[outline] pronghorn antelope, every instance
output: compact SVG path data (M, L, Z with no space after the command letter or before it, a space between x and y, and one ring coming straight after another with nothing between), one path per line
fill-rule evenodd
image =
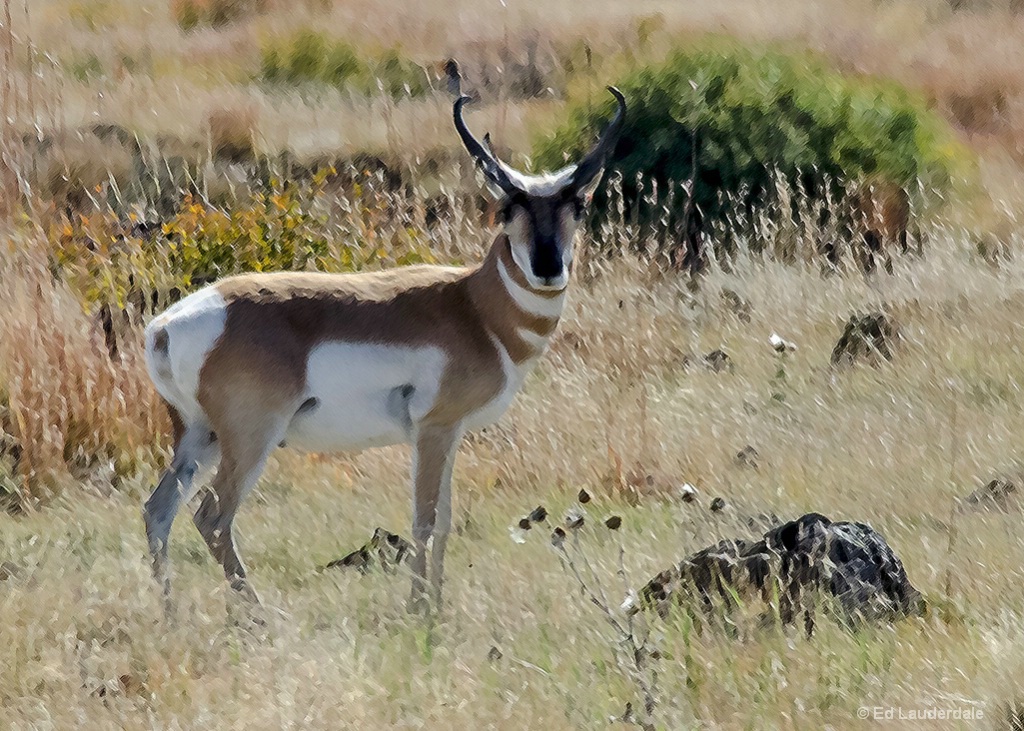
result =
M594 147L579 163L540 177L521 174L497 158L486 135L482 145L463 122L464 95L453 105L456 130L503 206L502 228L479 267L415 266L361 274L267 273L227 277L189 296L151 321L144 335L148 370L171 415L174 431L174 459L144 507L144 516L155 575L169 597L167 550L170 527L179 507L197 490L199 469L220 460L213 482L193 520L233 588L258 604L236 547L232 521L241 502L258 479L271 452L280 444L317 453L405 443L413 444L413 607L424 604L428 539L432 536L431 591L434 602L440 601L445 548L451 520L451 478L454 458L464 432L493 423L501 416L544 351L562 313L573 257L573 241L584 211L619 136L627 107L618 90L608 87L619 103L617 113Z

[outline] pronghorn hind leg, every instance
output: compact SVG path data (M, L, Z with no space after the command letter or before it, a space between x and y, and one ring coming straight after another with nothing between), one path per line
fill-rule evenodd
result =
M241 502L255 484L262 472L270 454L280 441L287 424L287 417L269 417L264 420L256 420L255 427L242 432L237 432L221 440L221 459L215 479L192 518L213 556L221 566L232 588L242 597L257 605L260 600L248 581L246 570L237 550L233 522Z
M410 611L421 612L427 608L424 595L426 590L427 542L433 536L431 552L431 599L435 609L440 610L442 594L444 557L451 524L451 477L456 452L461 439L461 428L449 425L430 425L420 427L416 440L414 462L414 514L412 530L415 548L412 564L413 572L410 606Z
M248 582L245 568L238 554L234 538L233 521L242 497L237 487L237 479L232 479L237 469L222 460L213 487L207 491L193 519L211 554L221 566L232 589L254 604L260 604L259 598Z
M164 472L159 483L144 506L143 514L150 553L152 557L154 577L161 586L169 609L170 583L168 560L168 548L170 531L175 517L180 507L191 495L199 466L206 463L215 453L214 441L208 428L200 424L194 424L186 428L172 409L175 432L175 448L171 466Z
M233 525L234 510L225 506L220 497L220 493L215 487L207 491L194 517L194 522L213 556L222 567L231 587L243 597L256 605L260 604L258 596L248 582L245 568L239 556L234 542Z

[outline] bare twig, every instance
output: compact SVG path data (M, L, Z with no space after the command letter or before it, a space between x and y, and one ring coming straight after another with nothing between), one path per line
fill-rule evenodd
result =
M582 592L593 604L601 610L609 624L619 636L615 647L626 646L631 660L630 676L639 688L643 698L643 713L638 718L631 704L627 704L627 709L620 720L640 726L645 731L652 731L655 727L652 720L657 703L656 698L657 673L649 666L650 655L647 650L646 641L638 639L632 617L627 617L625 623L614 614L607 600L603 587L581 547L574 537L575 550L593 575L601 595L594 591L583 577L562 541L556 545L563 568L567 568L577 582ZM618 572L625 583L624 550L620 540L619 562L620 566Z

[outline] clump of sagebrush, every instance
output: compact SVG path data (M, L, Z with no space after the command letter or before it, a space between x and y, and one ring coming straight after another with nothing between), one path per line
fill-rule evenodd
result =
M229 206L219 207L190 192L183 195L175 212L159 225L140 226L134 220L124 221L109 207L89 216L57 214L49 223L46 249L53 272L88 303L105 303L124 308L138 287L186 292L222 276L253 271L290 270L346 271L433 261L433 254L406 218L393 216L394 198L369 186L358 186L356 190L327 192L334 170L324 168L303 184L290 184L272 175L266 188L255 189Z
M944 188L961 159L946 125L909 91L884 80L841 75L816 56L770 49L742 48L715 43L673 55L666 61L636 69L616 84L628 99L629 113L612 160L621 185L604 187L595 194L593 211L598 224L618 217L670 232L665 242L687 242L677 262L698 270L706 263L707 253L699 250L708 232L735 218L737 209L749 211L782 188L800 192L803 199L845 201L849 183L871 178L911 189L924 181L930 191ZM609 108L580 99L572 104L566 123L536 144L536 160L539 167L557 166L587 147ZM813 207L812 212L822 226L841 206Z
M259 79L272 84L321 84L368 95L384 94L393 98L422 96L430 90L426 70L406 57L396 48L389 48L375 54L368 54L345 41L329 37L322 33L306 29L283 38L275 39L262 46Z

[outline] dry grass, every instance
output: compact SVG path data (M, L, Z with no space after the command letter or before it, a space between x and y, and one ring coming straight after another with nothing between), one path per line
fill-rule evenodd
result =
M47 496L48 489L67 487L69 481L83 480L108 493L112 475L134 471L140 461L153 461L152 435L162 430L166 417L154 394L142 361L141 341L126 346L122 359L113 362L108 355L96 320L85 313L78 298L52 279L47 265L46 248L33 238L14 237L0 255L0 277L5 283L5 295L0 305L0 406L3 416L0 426L17 446L15 464L14 487L27 502Z
M244 728L596 727L640 699L599 612L577 594L539 527L518 545L509 527L540 502L559 520L581 486L596 493L582 539L612 602L685 553L726 536L750 534L744 517L763 511L793 517L808 510L869 522L888 538L935 609L926 619L850 634L825 624L814 640L767 632L736 641L670 624L653 626L659 660L657 726L862 728L858 706L955 707L979 703L989 715L1019 691L1014 681L1024 606L1018 514L960 516L950 545L952 500L1019 459L1024 371L1017 349L1024 298L1018 261L994 270L973 258L969 243L940 231L925 260L898 262L898 277L867 282L857 275L821 280L815 270L744 261L732 275L714 271L695 297L678 280L651 275L635 260L594 266L593 284L576 288L561 338L498 427L470 441L456 469L456 535L452 543L448 611L442 623L427 628L405 614L406 577L318 572L318 567L365 542L374 524L403 531L408 522L407 449L387 449L325 460L281 452L240 517L243 551L272 614L262 639L225 624L225 588L195 531L182 519L172 545L180 620L166 625L148 571L138 510L156 473L147 468L112 493L76 490L25 518L0 518L0 556L16 565L15 576L0 584L0 696L12 727L150 728L218 724ZM64 419L28 434L39 449L52 449L76 418L98 426L92 445L142 442L159 427L139 363L106 367L73 299L56 287L33 292L44 280L30 255L8 255L5 281L19 280L0 331L16 414ZM887 304L907 338L892 364L833 373L826 364L846 314ZM615 471L613 454L642 476L640 502L611 494L603 477ZM627 582L618 578L618 539L597 522L612 512L623 515ZM721 346L733 357L732 373L702 368L697 356ZM721 289L733 289L752 305L748 323L721 305ZM766 340L774 330L800 346L783 364ZM749 443L762 455L757 471L736 466L734 454ZM684 481L699 486L696 505L675 500L673 488ZM730 508L718 515L708 511L712 496L723 496Z
M658 650L655 722L659 728L865 728L858 707L982 708L988 723L1022 696L1024 600L1020 514L953 514L953 499L1022 463L1024 262L986 262L968 235L935 224L925 258L898 260L895 278L819 277L817 265L786 266L741 258L733 273L713 269L695 295L682 280L630 258L588 262L554 346L499 425L467 441L456 468L456 535L450 543L447 614L434 626L406 615L407 575L320 572L317 568L366 542L375 525L408 534L408 450L395 448L324 459L281 451L239 516L240 544L269 611L267 630L255 636L225 621L226 587L196 532L182 518L171 543L179 620L165 623L149 572L139 510L156 477L166 424L130 336L113 362L76 293L50 275L52 247L31 220L6 228L0 262L0 491L21 494L27 514L0 517L0 702L9 728L601 728L641 697L601 613L578 593L539 527L516 543L509 528L540 502L558 522L582 486L596 494L580 539L612 603L684 554L724 537L750 534L745 517L766 511L790 518L808 510L870 523L886 536L933 607L926 618L852 633L824 623L810 642L793 632L696 633L679 621L650 625ZM266 5L265 12L183 35L167 0L45 0L21 5L10 92L3 91L5 162L24 173L32 158L16 141L34 125L72 140L44 172L58 190L74 168L98 186L118 177L73 132L85 123L117 122L143 137L171 133L189 144L337 154L389 148L411 158L451 139L448 100L356 99L335 90L312 96L274 93L248 82L261 38L313 25L371 48L401 47L424 65L457 54L475 74L535 39L538 54L555 54L586 38L596 56L702 33L721 30L745 38L775 37L824 50L850 69L891 74L927 91L984 154L989 201L968 212L974 226L1012 245L1021 177L1013 154L1024 137L1018 17L1003 9L953 14L945 2L840 3L651 2L640 11L624 3L402 3L392 0ZM885 307L905 337L892 364L832 371L828 356L850 313ZM498 92L473 121L518 149L558 106L552 98L507 104ZM488 239L473 218L462 212L439 228L440 258L476 258ZM701 356L720 347L730 354L731 372L702 367ZM773 331L799 346L783 359L767 345ZM757 470L737 464L735 454L749 443L760 454ZM99 75L69 76L74 59L94 58ZM696 504L678 500L674 489L687 481L700 490ZM741 318L724 302L727 289L751 305ZM599 525L612 512L625 519L618 535ZM930 721L919 728L963 728L974 724ZM725 498L726 511L711 513L712 497Z

